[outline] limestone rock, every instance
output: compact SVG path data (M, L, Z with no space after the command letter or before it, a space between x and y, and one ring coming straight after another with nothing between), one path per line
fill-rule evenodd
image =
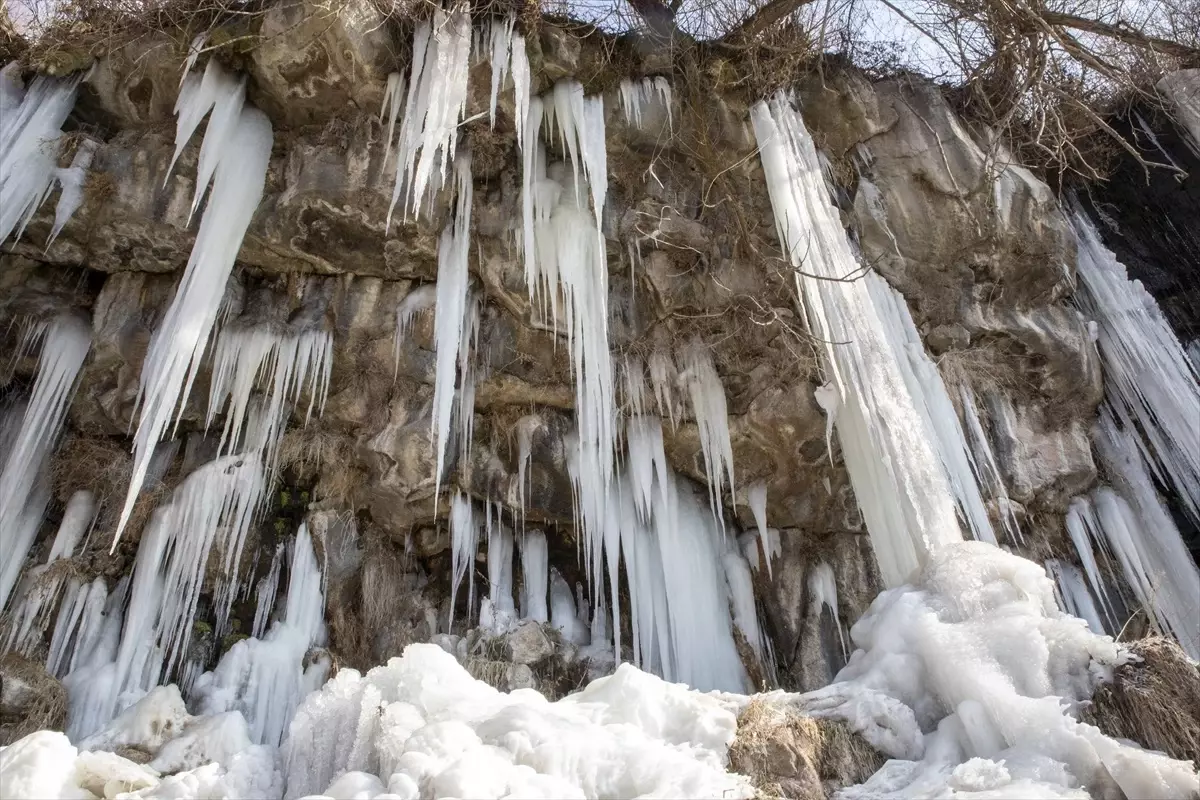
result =
M530 665L540 661L552 655L554 651L554 645L541 623L527 620L505 636L506 658L514 664Z

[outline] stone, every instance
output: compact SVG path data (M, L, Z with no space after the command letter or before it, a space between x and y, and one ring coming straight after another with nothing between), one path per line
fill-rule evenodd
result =
M951 350L961 350L967 348L970 343L970 333L963 325L953 324L937 326L925 336L925 343L934 354L942 354Z
M505 638L506 659L514 664L523 665L530 665L550 656L554 653L554 645L541 623L533 621L526 621L514 630L508 633Z

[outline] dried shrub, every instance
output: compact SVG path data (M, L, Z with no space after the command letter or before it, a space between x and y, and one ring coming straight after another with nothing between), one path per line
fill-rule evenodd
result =
M67 708L67 694L62 684L47 672L41 664L15 653L9 653L0 658L0 747L7 746L29 734L39 730L62 730L66 724Z
M1110 736L1131 740L1143 746L1200 766L1200 670L1174 641L1163 637L1152 637L1135 642L1129 649L1142 660L1115 669L1113 682L1101 685L1081 715L1083 721L1094 725Z

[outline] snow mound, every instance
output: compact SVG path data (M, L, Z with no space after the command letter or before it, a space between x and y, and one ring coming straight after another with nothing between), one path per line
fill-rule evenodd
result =
M344 669L319 692L309 696L296 713L284 750L289 798L323 790L328 797L374 797L383 791L402 797L693 797L749 797L754 794L746 778L725 772L728 746L736 734L736 717L715 698L664 681L626 664L574 695L552 703L530 689L504 694L471 677L456 660L436 645L413 644L398 658L363 675Z
M1114 781L1127 797L1193 797L1200 786L1193 766L1106 736L1098 729L1075 719L1071 712L1090 696L1098 681L1111 679L1112 668L1131 658L1111 638L1090 632L1085 622L1057 610L1053 583L1040 566L980 541L938 547L915 583L883 592L850 631L857 650L832 685L800 697L800 706L811 715L843 718L879 750L895 758L864 784L844 791L843 798L916 797L1084 797Z

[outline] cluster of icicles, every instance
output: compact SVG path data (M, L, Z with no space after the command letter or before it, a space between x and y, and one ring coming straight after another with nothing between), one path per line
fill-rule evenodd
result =
M492 63L489 115L495 121L499 92L511 80L523 177L520 241L531 310L565 337L575 379L575 429L566 446L581 556L594 608L588 614L549 563L545 534L524 528L525 479L536 424L519 423L519 474L512 528L489 500L481 521L476 503L459 491L451 496L452 594L467 580L474 614L474 562L481 535L488 543L489 589L480 621L498 631L519 617L554 623L569 639L622 659L620 580L626 578L635 664L699 689L746 689L735 630L769 667L769 644L758 629L750 569L770 566L781 545L767 523L765 485L741 487L757 529L739 539L726 531L724 500L738 497L723 386L701 341L639 359L614 359L608 344L608 276L604 224L607 178L604 103L568 79L533 97L524 40L509 18L474 29L466 11L437 12L416 29L410 75L390 77L383 110L397 174L390 213L419 214L449 182L456 202L439 242L437 285L417 289L397 308L397 360L415 316L433 308L436 361L431 423L439 495L457 416L461 459L469 460L481 300L469 273L472 199L471 156L458 146L472 58ZM145 523L133 572L110 592L102 579L80 582L62 565L86 542L96 505L86 491L72 497L46 563L27 571L18 602L8 603L49 501L43 474L91 340L85 323L70 316L32 327L26 341L43 345L38 376L26 406L7 410L0 438L6 457L0 487L5 564L0 574L0 601L14 610L3 648L31 651L58 609L47 665L71 690L71 736L84 738L153 687L176 676L206 713L241 710L259 743L279 744L297 703L323 680L325 664L302 665L310 648L323 642L323 572L303 526L290 547L289 586L282 613L274 613L284 549L258 587L254 637L229 650L211 674L188 660L193 624L209 564L219 564L214 636L225 634L232 603L250 589L234 584L246 538L275 478L280 437L295 410L320 414L331 373L332 338L325 329L221 326L222 298L243 238L262 196L273 134L266 116L245 102L245 82L212 60L198 73L191 58L177 100L176 158L207 116L192 211L209 195L185 274L149 348L141 374L133 474L115 536L130 523L144 488L159 480L175 456L174 430L207 352L214 362L206 423L224 419L216 457L193 471ZM926 354L904 300L874 273L852 281L862 263L843 229L811 138L791 99L782 93L750 111L781 241L793 265L809 329L827 344L822 365L829 380L815 395L837 439L886 583L898 588L940 553L958 552L964 536L995 545L986 501L997 504L1007 539L1019 538L970 388L949 389ZM1172 485L1194 515L1200 495L1193 426L1200 398L1195 371L1154 307L1079 220L1081 308L1098 321L1109 397L1096 433L1097 447L1116 485L1076 501L1066 522L1084 570L1051 562L1064 606L1106 631L1119 621L1112 591L1104 585L1097 559L1113 559L1157 626L1175 635L1194 656L1200 644L1187 614L1200 605L1197 577L1154 485ZM52 239L78 204L90 147L64 172L42 144L59 136L78 82L37 79L23 95L4 70L0 187L21 201L0 232L20 234L57 179L62 188ZM662 419L675 424L689 413L697 426L707 480L707 498L673 472L664 453ZM621 86L625 119L636 126L650 103L672 108L669 83L655 78ZM826 563L809 574L810 595L837 618L836 579ZM513 598L512 554L520 542L523 597ZM566 158L550 162L547 140Z

